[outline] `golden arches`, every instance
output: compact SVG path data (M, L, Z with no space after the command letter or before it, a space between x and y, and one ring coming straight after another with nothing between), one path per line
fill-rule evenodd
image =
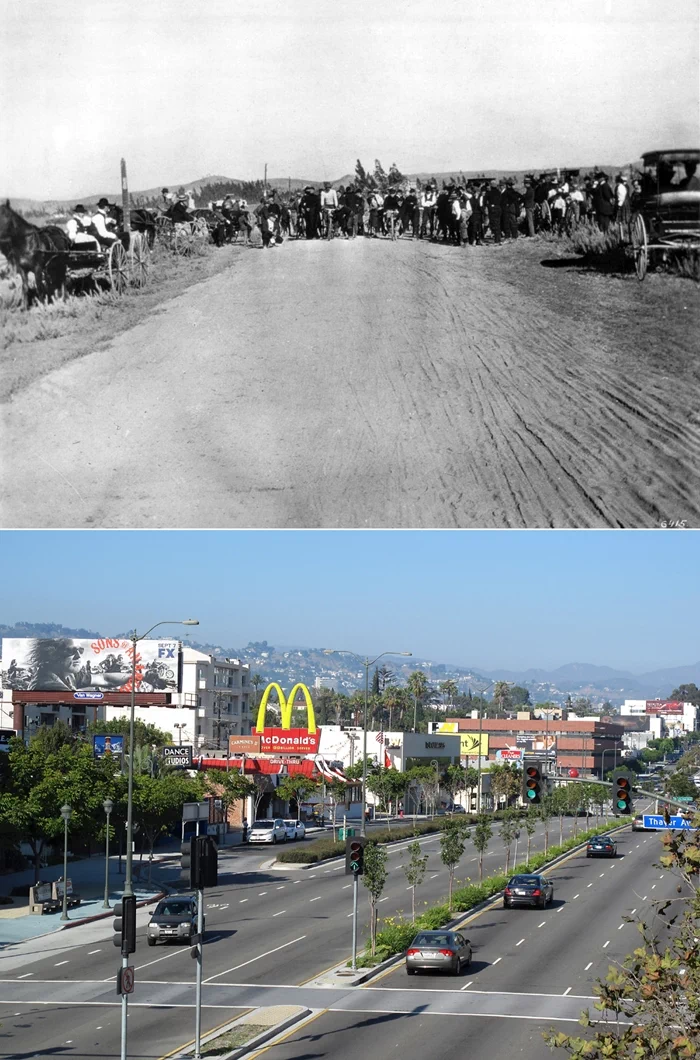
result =
M274 689L277 693L280 706L281 720L281 728L290 729L295 697L299 690L303 693L307 709L307 727L310 734L316 734L315 715L311 696L307 686L298 682L292 689L287 697L278 683L272 682L265 688L260 703L256 723L256 731L261 734L265 727L265 714L270 695Z

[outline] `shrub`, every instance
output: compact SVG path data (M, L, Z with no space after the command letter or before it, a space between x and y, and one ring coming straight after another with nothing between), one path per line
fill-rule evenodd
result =
M431 907L417 917L415 926L416 930L435 930L441 928L452 919L452 915L447 904Z

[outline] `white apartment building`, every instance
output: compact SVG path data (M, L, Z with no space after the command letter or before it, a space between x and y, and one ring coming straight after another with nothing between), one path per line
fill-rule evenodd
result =
M170 706L158 706L136 707L135 717L172 734L176 744L192 744L194 755L204 750L227 749L229 735L248 735L256 722L252 716L250 676L249 666L237 659L218 658L183 646L182 692L172 694ZM129 711L123 707L102 707L104 720L108 720L123 716Z

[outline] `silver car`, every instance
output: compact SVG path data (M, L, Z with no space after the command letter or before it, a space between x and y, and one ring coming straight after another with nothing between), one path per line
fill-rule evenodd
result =
M161 900L153 913L147 929L147 941L149 946L155 946L158 941L176 941L191 944L191 939L197 932L197 922L198 912L197 897L193 895L171 897Z
M420 970L443 971L458 976L463 968L469 967L472 959L472 949L470 941L457 931L440 930L420 932L414 939L406 952L406 971L409 976Z
M305 826L303 822L292 819L285 819L284 823L286 831L287 840L295 840L305 838Z
M287 838L287 833L283 819L277 818L254 821L250 828L248 839L248 843L269 843L286 842Z

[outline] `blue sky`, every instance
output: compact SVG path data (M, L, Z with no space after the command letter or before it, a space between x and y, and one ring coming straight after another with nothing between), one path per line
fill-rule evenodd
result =
M433 661L487 668L553 667L576 661L640 671L694 662L700 658L697 615L700 610L700 535L693 531L614 532L246 531L5 532L0 536L3 576L0 621L58 622L111 634L135 627L141 631L160 619L195 617L202 623L193 638L239 648L254 639L277 645L347 648L359 652L406 651Z
M378 157L387 169L395 161L402 170L450 171L606 164L621 165L656 147L694 146L697 128L698 0L569 0L561 5L532 0L360 0L350 5L321 0L208 0L207 4L171 0L0 0L0 190L4 196L72 197L119 191L119 157L126 157L132 191L191 181L211 173L249 179L262 178L265 162L272 177L335 179L353 170L358 156L368 168Z

